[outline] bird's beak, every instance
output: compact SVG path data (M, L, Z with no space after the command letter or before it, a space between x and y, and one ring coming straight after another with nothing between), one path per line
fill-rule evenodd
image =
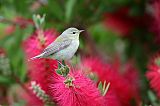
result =
M80 33L84 31L85 30L79 30Z

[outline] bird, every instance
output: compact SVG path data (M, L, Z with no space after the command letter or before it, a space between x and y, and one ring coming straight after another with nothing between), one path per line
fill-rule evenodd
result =
M85 30L79 30L76 28L72 27L67 29L63 32L63 33L59 35L56 39L43 50L43 52L29 59L30 60L28 61L37 59L42 58L48 58L58 60L58 62L62 61L63 60L69 60L73 57L77 50L79 46L79 37L80 33L84 31Z

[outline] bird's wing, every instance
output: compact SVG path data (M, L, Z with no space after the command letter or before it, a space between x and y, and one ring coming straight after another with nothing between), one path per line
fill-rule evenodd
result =
M70 45L72 40L71 39L67 39L61 40L61 41L57 39L58 40L56 40L44 49L43 54L44 52L44 56L48 56L57 52L63 49L64 49Z

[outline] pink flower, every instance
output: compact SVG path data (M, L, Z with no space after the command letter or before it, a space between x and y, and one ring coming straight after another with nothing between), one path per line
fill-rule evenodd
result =
M114 12L110 13L109 12L105 13L104 22L105 26L111 30L119 34L120 36L125 37L131 34L134 29L138 27L141 28L146 27L146 23L148 23L149 18L147 17L150 17L146 14L141 15L143 16L134 16L130 15L130 13L131 9L128 7L124 7L120 8Z
M126 106L130 106L131 99L132 101L134 98L137 104L139 103L139 97L138 93L139 89L137 88L139 88L137 83L138 79L137 79L138 77L136 73L136 71L134 74L135 69L132 67L128 65L122 68L118 66L120 66L118 62L117 65L112 65L106 64L99 59L97 58L87 58L82 61L82 64L83 62L82 67L86 68L83 70L88 69L90 73L94 72L95 73L99 80L97 81L106 81L108 84L110 81L110 89L114 91L116 93L114 93L117 97L122 105ZM121 74L120 70L123 69L125 73ZM130 74L133 73L133 76L131 75ZM130 72L132 73L128 74ZM133 78L134 77L136 78Z
M137 94L137 98L139 98L137 93L139 92L140 85L139 80L140 82L139 77L139 73L135 66L134 67L134 62L129 62L125 64L124 67L124 74L123 72L122 76L129 84L130 82L130 85L133 90L135 94L136 96Z
M25 100L26 104L26 106L43 106L43 104L42 100L41 100L34 94L32 90L29 90L29 93L24 91L20 92L21 94L20 93L22 99L23 98Z
M98 58L96 57L97 58L92 57L94 58L87 58L83 59L81 63L81 68L84 70L87 75L91 75L89 74L96 76L94 77L98 77L98 81L105 81L106 76L105 73L106 75L106 70L111 70L111 65L107 64L103 62Z
M114 60L116 61L112 64L112 68L113 67L115 71L117 71L122 78L123 79L125 80L127 86L128 85L130 86L130 90L132 90L133 94L130 96L134 96L134 100L135 98L138 103L140 99L139 95L140 85L139 80L140 82L139 77L139 73L137 69L134 65L135 63L134 64L133 60L129 60L127 63L123 64L120 62L120 58L118 57Z
M54 71L52 75L48 80L49 80L48 85L48 94L56 101L59 106L103 106L104 101L102 96L101 96L99 91L96 86L89 78L85 77L83 73L80 71L73 71L75 72L70 72L69 76L65 78L56 74Z
M24 48L26 55L27 59L28 59L41 53L45 47L51 43L52 42L53 42L56 37L57 34L55 30L51 30L51 29L49 30L45 30L43 34L42 32L38 31L30 37L24 42ZM48 59L36 59L38 60L30 61L28 63L28 67L30 80L37 81L35 82L39 83L43 90L47 89L46 88L46 79L51 70L54 70L57 64L58 63L54 60Z
M13 106L15 102L20 101L25 101L25 106L43 106L43 104L42 100L41 100L35 95L31 89L28 88L30 88L30 84L26 83L28 84L24 84L23 87L18 86L18 87L15 88L15 91L11 91L15 93L11 94L10 95L8 99L9 101L9 105L12 106Z
M105 102L106 106L122 106L122 104L121 104L119 99L114 90L109 88L109 89L105 96Z
M112 30L116 32L122 36L126 36L127 35L132 31L133 27L133 25L134 25L132 21L133 21L131 17L129 17L128 12L129 14L129 9L127 8L122 8L120 9L114 13L106 13L105 16L105 20L104 20L106 27L111 29Z
M155 56L150 62L148 66L148 72L146 74L147 78L150 80L150 84L151 88L152 88L156 91L158 96L160 97L160 55L158 54L156 55Z

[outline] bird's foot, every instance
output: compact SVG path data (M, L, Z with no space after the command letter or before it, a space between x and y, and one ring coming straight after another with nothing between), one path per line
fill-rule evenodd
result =
M60 75L61 75L65 77L67 76L70 70L70 67L69 66L65 64L64 59L61 63L59 60L57 60L58 64L58 69L55 71Z
M62 67L66 66L62 64L60 60L57 60L58 64L62 66L60 67Z

